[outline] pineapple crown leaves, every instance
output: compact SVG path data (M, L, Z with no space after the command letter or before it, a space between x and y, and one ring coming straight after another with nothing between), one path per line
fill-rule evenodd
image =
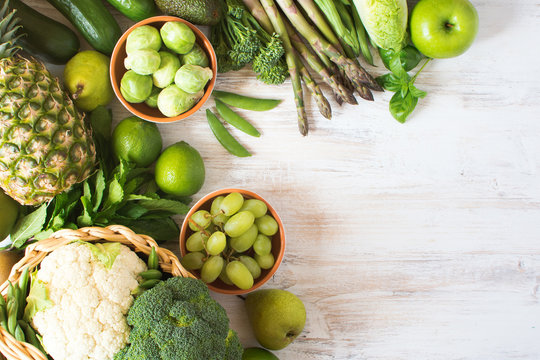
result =
M0 11L0 59L5 58L11 57L22 48L14 43L24 34L17 34L18 30L22 28L22 26L18 25L19 19L15 16L16 10L9 11L9 0L6 0Z

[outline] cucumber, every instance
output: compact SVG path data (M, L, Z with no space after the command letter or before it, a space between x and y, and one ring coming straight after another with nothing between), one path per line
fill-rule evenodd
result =
M44 61L54 64L64 64L76 54L80 47L80 42L78 36L69 28L65 25L43 15L36 11L19 0L10 0L9 4L11 8L16 10L16 17L20 20L19 24L23 26L21 32L27 35L20 37L17 42L26 52Z
M111 5L124 15L130 19L137 22L156 15L156 9L155 5L154 0L107 0Z
M115 45L122 33L122 32L117 22L105 6L100 0L46 0L63 14L77 29L93 48L107 55L111 55Z

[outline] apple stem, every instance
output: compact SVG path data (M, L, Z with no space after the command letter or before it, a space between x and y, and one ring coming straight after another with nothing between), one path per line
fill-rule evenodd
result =
M452 28L455 26L453 24L449 23L445 23L445 27L448 28Z

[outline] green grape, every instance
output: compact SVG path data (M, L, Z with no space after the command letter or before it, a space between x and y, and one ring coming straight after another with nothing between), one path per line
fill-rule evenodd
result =
M254 257L257 262L262 269L269 269L273 266L275 261L274 257L272 253L270 253L265 255L261 255L255 254Z
M230 246L237 252L241 253L247 251L253 244L257 237L258 233L257 225L253 224L248 230L241 235L237 237L232 237L230 240Z
M252 275L254 279L256 279L260 277L261 273L261 268L255 259L251 257L246 255L243 255L239 257L239 259L248 269Z
M182 258L181 262L182 266L188 270L197 270L201 268L203 266L205 254L204 254L200 252L191 252L187 254Z
M252 246L256 254L261 255L265 255L270 253L272 248L272 244L271 239L267 236L262 234L258 234L256 239Z
M248 268L240 261L235 260L230 262L226 267L226 273L231 282L236 286L241 289L246 290L252 287L254 280L252 275Z
M267 206L263 201L256 199L247 199L249 200L245 200L240 210L238 211L250 211L254 214L255 218L257 218L261 217L267 213Z
M219 279L225 283L225 284L230 285L234 285L231 281L227 275L226 270L226 266L224 266L219 276Z
M191 220L197 224L199 226L197 226L190 221L189 223L189 227L194 231L198 231L202 229L206 229L210 224L212 220L212 218L209 212L205 210L200 210L196 212L191 216Z
M241 235L247 231L253 224L255 219L253 214L248 211L242 211L232 216L224 225L224 229L227 234L232 237L237 237Z
M220 210L227 216L231 216L238 212L241 207L242 207L244 200L243 196L239 193L235 192L228 194L222 201L220 205Z
M224 198L224 196L217 196L212 202L210 212L212 216L215 216L219 214L220 212L220 207L222 202Z
M203 232L199 231L197 231L190 235L186 241L186 249L191 252L195 252L204 250L204 244L207 239L208 239L208 235Z
M214 217L213 216L212 222L214 225L223 227L223 225L227 222L230 217L223 214L219 214Z
M260 233L261 233L268 236L272 236L277 233L278 229L278 225L275 219L269 215L265 215L261 217L256 219L255 223L257 224Z
M207 251L210 255L217 255L221 253L225 248L227 243L225 234L224 233L220 231L216 231L209 237L206 243L206 247Z
M202 267L201 272L201 280L206 283L210 283L216 280L220 274L225 263L225 260L220 256L212 256L207 260L205 261Z

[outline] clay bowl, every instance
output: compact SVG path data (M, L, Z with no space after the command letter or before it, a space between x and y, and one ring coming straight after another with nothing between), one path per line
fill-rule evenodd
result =
M112 53L110 64L110 78L112 86L116 96L126 109L139 118L158 123L168 123L186 119L200 109L210 96L215 85L217 72L217 61L215 53L211 44L207 37L194 25L189 22L177 17L171 16L155 16L141 21L129 28L119 39ZM204 95L195 106L186 112L174 117L167 117L160 112L157 108L151 108L143 102L134 104L127 102L122 95L120 91L120 83L123 76L127 71L124 66L124 60L127 56L126 51L126 43L128 35L136 28L145 25L150 25L155 27L159 30L165 23L170 21L181 22L189 26L196 36L196 41L207 54L210 64L209 65L213 72L213 77L206 86Z
M250 289L244 290L238 288L233 285L229 285L223 282L219 279L207 285L209 289L219 293L235 295L244 294L255 290L264 284L274 275L281 263L283 258L285 247L285 233L282 221L273 207L263 198L254 192L242 189L229 188L215 191L208 194L200 200L190 209L183 222L180 234L180 250L182 258L187 252L185 242L193 232L189 226L189 219L197 210L205 210L209 211L213 200L217 197L221 195L225 196L232 192L238 192L242 194L245 199L258 199L264 202L267 206L268 210L268 214L272 216L278 224L279 228L278 232L272 237L272 252L275 262L272 268L266 270L262 268L261 276L257 279L255 279L254 284ZM190 272L198 278L200 278L200 272L195 269ZM249 254L249 251L245 253Z

